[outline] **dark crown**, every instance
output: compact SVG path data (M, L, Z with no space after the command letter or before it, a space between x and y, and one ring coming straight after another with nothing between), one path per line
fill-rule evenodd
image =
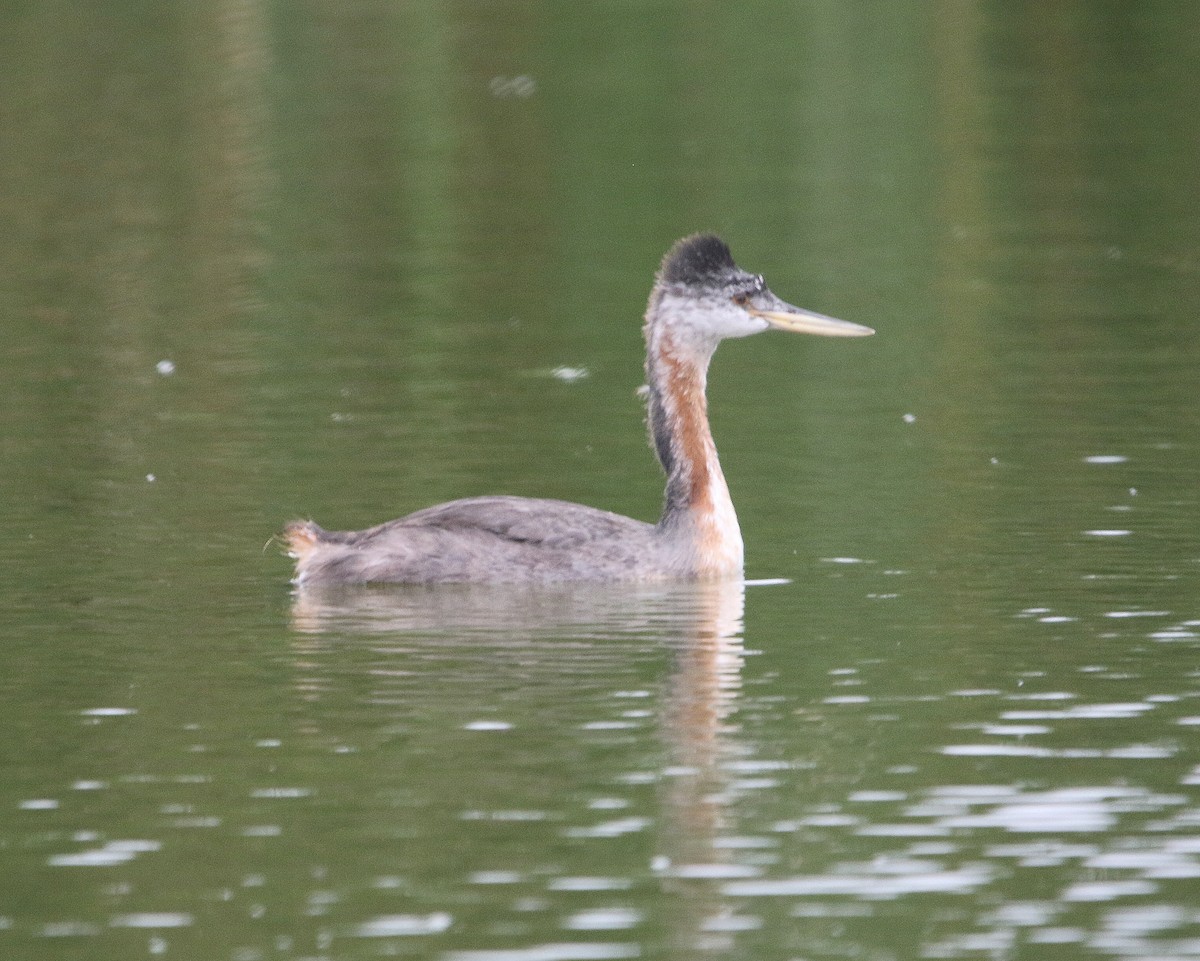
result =
M696 234L677 241L664 258L661 269L661 277L664 282L689 285L709 283L720 280L736 268L729 247L717 236L710 234Z

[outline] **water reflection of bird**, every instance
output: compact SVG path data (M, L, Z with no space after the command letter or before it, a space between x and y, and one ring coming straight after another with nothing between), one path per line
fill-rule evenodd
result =
M760 276L738 269L725 243L713 235L695 235L679 241L666 255L650 296L644 324L649 429L653 446L668 478L662 518L654 525L583 505L555 500L500 496L468 498L438 505L362 531L327 531L310 521L290 522L283 533L301 583L438 583L445 582L542 583L586 581L702 580L741 576L744 544L708 424L705 390L708 364L720 340L757 334L771 328L829 336L860 336L874 333L870 328L822 316L787 304L769 290Z

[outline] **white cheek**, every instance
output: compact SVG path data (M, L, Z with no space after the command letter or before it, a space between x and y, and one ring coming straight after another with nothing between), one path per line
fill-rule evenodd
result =
M744 313L744 323L748 328L748 334L756 334L764 332L770 328L770 324L761 318L753 317Z
M745 337L765 331L770 326L764 321L750 315L731 301L726 305L716 306L711 301L706 304L698 304L694 301L682 299L671 305L675 318L674 325L679 332L687 331L687 339L694 340L697 344L706 342L714 346L719 339Z
M766 328L765 324L731 303L724 309L701 311L693 315L696 326L705 328L721 338L740 337L755 333Z
M734 308L722 315L721 324L722 328L720 333L721 337L732 338L745 337L763 332L769 328L769 324L759 318L754 317L739 308Z

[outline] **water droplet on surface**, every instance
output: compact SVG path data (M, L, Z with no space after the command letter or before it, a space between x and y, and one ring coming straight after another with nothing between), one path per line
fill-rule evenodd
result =
M352 930L354 937L369 938L417 937L421 935L435 935L447 929L455 920L445 911L437 911L430 914L385 914L378 918L374 918L359 925Z
M585 368L581 367L559 366L552 369L551 373L554 378L566 382L573 382L584 379L589 376L589 371Z
M512 98L525 99L533 95L536 91L536 81L528 75L519 75L511 77L496 75L489 82L489 89L493 96L499 99L507 99Z
M634 927L642 921L642 913L633 909L615 907L585 910L572 915L565 920L562 925L566 930L585 931L622 930Z
M110 922L110 926L117 927L146 928L170 928L190 926L193 922L193 916L187 913L165 912L143 912L114 916Z
M511 730L513 726L510 722L491 720L479 720L467 723L463 727L464 730L477 731L504 731Z

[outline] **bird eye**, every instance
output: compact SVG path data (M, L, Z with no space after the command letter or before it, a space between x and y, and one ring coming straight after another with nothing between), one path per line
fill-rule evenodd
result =
M735 293L732 298L733 302L739 306L745 306L749 301L749 295L744 292Z

